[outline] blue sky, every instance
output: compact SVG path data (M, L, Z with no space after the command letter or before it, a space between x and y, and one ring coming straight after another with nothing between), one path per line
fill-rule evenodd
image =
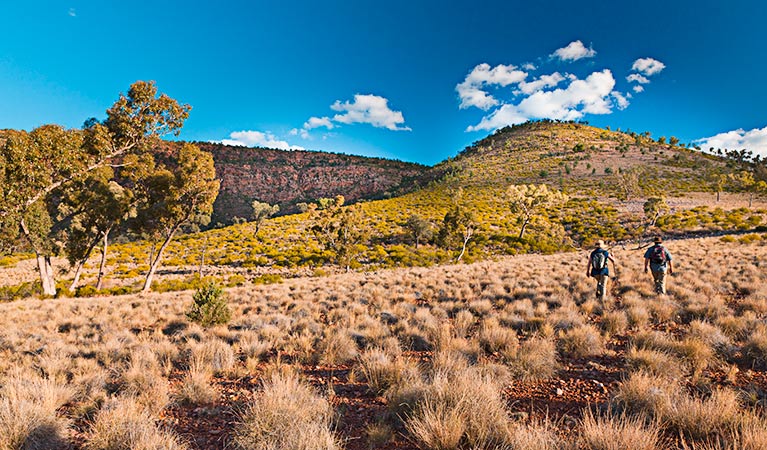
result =
M155 80L160 90L194 107L181 135L182 139L322 150L386 157L434 164L505 124L541 117L584 119L595 125L678 137L684 142L707 138L699 144L750 149L767 154L767 40L764 33L767 4L755 1L666 1L623 2L399 1L220 1L162 1L100 2L80 0L30 1L4 4L3 36L0 40L0 128L30 129L48 122L78 128L87 117L103 117L105 109L135 80Z

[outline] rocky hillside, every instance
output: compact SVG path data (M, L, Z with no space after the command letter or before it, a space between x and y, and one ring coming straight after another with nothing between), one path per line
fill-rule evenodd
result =
M217 175L221 180L221 190L214 206L213 222L231 223L235 217L250 218L250 204L255 200L280 205L283 212L296 211L296 203L309 202L324 197L343 195L349 202L365 199L381 198L398 194L411 189L428 180L431 173L428 167L416 164L384 159L311 151L286 151L258 148L250 148L208 143L197 143L201 148L213 154Z

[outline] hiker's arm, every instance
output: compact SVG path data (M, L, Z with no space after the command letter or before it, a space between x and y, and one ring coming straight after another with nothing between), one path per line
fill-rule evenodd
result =
M611 254L610 256L608 256L609 261L612 261L614 272L615 270L615 274L617 277L617 268L615 260L612 256Z
M649 260L650 259L646 258L644 260L644 272L646 273L648 270Z
M668 261L669 269L669 273L670 275L673 274L673 264L672 260L670 260Z
M586 275L588 279L591 275L591 263L590 258L588 262L587 260L587 266Z

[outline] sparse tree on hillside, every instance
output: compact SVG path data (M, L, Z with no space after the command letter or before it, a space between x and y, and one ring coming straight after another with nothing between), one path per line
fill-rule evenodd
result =
M455 261L460 261L464 255L469 242L475 235L478 229L478 223L473 214L460 204L457 204L447 212L444 218L437 237L438 243L443 247L449 249L455 248L460 246L460 251Z
M154 173L145 179L140 190L142 197L135 226L139 230L162 243L153 258L141 292L149 292L153 277L160 264L163 253L175 235L182 226L194 223L206 224L210 219L212 207L219 190L220 182L216 178L212 155L201 150L193 144L184 144L179 151L177 164L173 169L161 168L155 169Z
M414 214L407 219L405 226L414 241L416 249L418 248L421 240L429 240L433 235L433 230L431 222L419 216Z
M107 112L107 120L103 123L89 122L84 130L66 130L56 125L44 125L30 132L9 132L8 137L0 149L0 227L19 231L5 235L14 240L25 239L36 255L44 294L55 295L56 291L53 271L50 263L53 247L42 238L48 233L44 228L52 225L52 217L45 218L43 212L49 209L45 202L66 191L70 182L81 179L97 168L112 164L115 159L128 153L146 151L149 141L164 134L178 132L188 115L189 108L164 95L158 95L154 82L139 82L133 83L127 95L122 95Z
M767 192L767 182L755 179L753 171L741 171L740 172L729 174L729 184L735 192L747 193L749 197L749 209L753 204L753 200L754 196L763 195Z
M620 191L620 198L623 200L628 201L637 196L641 196L642 192L640 181L645 172L638 168L631 168L633 169L622 170L614 174L613 177Z
M645 202L643 206L645 217L649 220L648 227L649 228L653 227L661 216L668 213L670 209L664 198L660 197L651 197Z
M679 143L679 139L674 136L671 136L669 139L669 145L673 147L678 145Z
M546 184L536 185L511 185L507 190L507 198L510 204L510 211L518 216L522 223L518 239L522 241L527 227L534 218L545 209L561 204L567 201L567 196L559 191L553 189L549 189Z
M272 205L265 202L261 202L257 200L254 200L251 205L253 209L253 221L255 225L255 230L254 234L257 238L262 224L266 219L270 218L279 212L280 208L278 204Z
M344 206L344 197L340 195L334 198L323 198L318 200L317 206L313 205L309 209L314 224L311 229L321 247L325 250L330 251L333 255L335 263L345 268L347 273L357 261L359 256L366 248L365 244L369 239L370 231L364 219L363 213L359 205Z

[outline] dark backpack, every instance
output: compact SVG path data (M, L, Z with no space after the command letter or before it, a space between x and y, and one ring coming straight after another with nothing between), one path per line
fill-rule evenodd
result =
M606 251L598 251L593 252L591 256L591 266L593 271L600 271L606 267L608 259Z
M665 264L667 260L666 253L665 249L660 245L656 245L651 249L650 258L650 262L658 265Z

